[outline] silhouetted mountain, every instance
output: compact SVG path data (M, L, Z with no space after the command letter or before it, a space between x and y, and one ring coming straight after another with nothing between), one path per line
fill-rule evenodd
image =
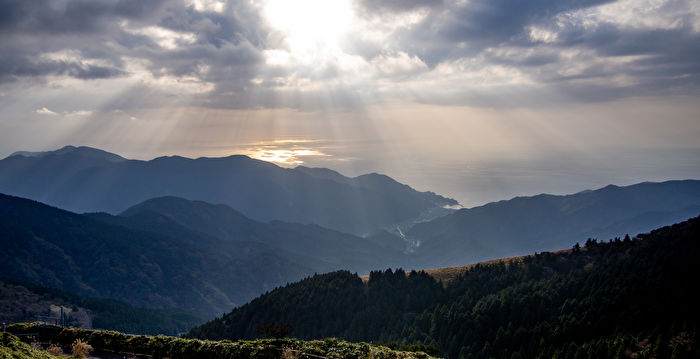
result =
M700 217L676 225L659 229L638 237L599 242L590 239L584 245L552 253L546 252L515 259L474 265L445 283L440 283L424 272L385 271L371 273L366 284L356 275L343 271L314 276L265 294L223 316L192 330L189 337L216 339L257 338L256 326L274 323L288 325L295 337L308 339L332 336L350 340L380 342L395 348L406 345L434 349L447 358L697 358L699 354L700 296L694 285L700 248Z
M380 192L388 192L394 195L412 197L417 200L426 199L441 206L452 205L458 205L456 201L446 198L429 191L425 192L417 192L409 186L400 183L396 181L388 176L376 173L365 174L354 178L350 178L343 176L337 172L326 168L311 168L303 166L299 166L294 169L303 172L319 179L325 179L332 180L336 182L349 184L356 187L368 189Z
M81 146L77 147L69 145L55 151L43 151L39 152L19 151L13 153L8 157L16 156L31 157L38 158L47 156L64 155L68 155L81 157L87 159L92 158L90 159L106 160L112 162L119 162L126 161L126 159L118 155L101 150L85 146Z
M159 307L175 307L206 313L219 313L275 287L317 272L347 269L366 273L373 269L399 265L407 260L401 248L388 248L370 240L312 225L294 224L277 221L262 223L251 220L226 205L216 205L173 197L155 198L134 206L118 216L103 213L75 214L16 197L0 195L0 236L3 246L0 268L4 276L85 295L115 298L138 306Z
M400 238L394 237L403 247L386 248L370 240L328 229L312 224L299 224L276 221L265 223L252 220L226 205L214 205L200 201L192 201L174 197L160 197L143 202L130 208L111 220L117 223L134 228L162 233L173 236L196 237L190 234L183 235L178 233L196 232L217 239L217 244L207 244L207 246L234 246L238 243L260 242L274 249L281 249L285 257L320 272L342 269L367 273L373 269L400 265L406 262L406 257L402 254L405 244ZM204 243L204 239L195 240ZM102 220L109 220L102 215Z
M21 153L0 160L0 192L33 199L75 212L99 212L118 213L135 204L154 197L173 196L213 203L227 204L251 218L264 221L275 220L319 225L349 233L366 234L381 228L392 228L399 223L420 217L422 213L457 202L428 192L418 192L385 176L374 174L348 178L330 170L301 168L293 169L282 168L270 163L241 156L190 159L176 156L159 158L149 161L127 160L100 150L69 146L57 151L35 154Z
M417 261L425 266L451 266L488 259L567 247L587 238L608 238L646 232L654 228L683 220L700 214L700 181L694 180L657 183L642 183L625 187L609 186L596 190L561 196L543 194L531 197L519 197L459 211L432 221L415 225L406 235L413 240L421 242L416 251Z
M227 244L203 233L196 233L161 216L161 226L154 231L135 230L47 206L33 201L0 194L0 239L2 246L0 253L0 273L9 278L60 289L81 295L113 298L141 307L180 308L196 312L214 314L240 304L265 291L315 272L307 263L314 263L313 259L292 261L286 252L269 247L263 243L233 241ZM158 233L168 233L163 228L177 229L181 234L172 236ZM113 216L101 215L106 220ZM141 219L130 218L136 223Z

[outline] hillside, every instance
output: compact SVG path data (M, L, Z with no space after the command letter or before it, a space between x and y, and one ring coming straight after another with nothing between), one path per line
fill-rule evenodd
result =
M253 341L205 341L163 336L130 335L112 331L99 331L49 326L40 326L35 323L21 323L8 326L8 333L0 333L0 353L9 358L25 359L30 358L53 359L54 356L21 342L18 338L10 333L18 335L30 333L41 343L50 343L66 349L77 340L87 343L96 351L109 358L120 357L143 357L180 359L197 358L217 358L240 359L254 358L263 359L295 358L362 359L430 359L429 355L420 351L396 351L383 346L376 346L365 343L351 343L333 338L314 341L303 341L295 339L265 339Z
M0 192L36 200L74 212L105 212L116 214L133 205L155 197L173 196L229 205L252 219L263 221L278 220L317 225L349 233L364 235L382 228L392 228L397 224L419 218L425 213L447 205L455 205L456 201L428 192L419 192L382 175L372 174L349 178L336 173L332 176L318 175L323 170L305 168L289 169L279 167L271 163L240 156L189 159L177 156L161 157L149 161L129 160L98 149L68 146L56 151L37 153L17 153L0 161Z
M43 286L58 288L84 296L98 296L120 300L139 307L160 308L177 308L208 315L219 314L247 301L266 291L312 274L344 269L365 273L375 268L403 265L411 259L403 253L405 246L388 247L373 237L362 238L309 224L296 224L277 221L266 223L254 221L225 205L216 205L173 197L151 199L130 208L116 217L102 212L79 215L20 198L0 195L0 241L6 250L0 253L1 267L6 277ZM386 234L399 242L398 237Z
M611 185L600 189L568 195L549 195L545 194L529 197L517 197L510 200L491 203L481 206L457 211L452 214L413 226L406 234L411 240L420 242L420 246L415 250L416 261L425 267L445 267L503 257L515 256L570 247L589 238L605 239L647 232L655 228L678 222L700 214L700 181L694 180L654 183L649 182L621 187Z
M514 261L475 265L443 286L425 272L384 271L371 273L366 284L357 276L344 271L315 276L268 293L220 318L192 330L188 336L202 338L233 339L258 337L253 328L266 323L285 323L293 328L292 335L301 338L335 336L349 340L395 342L399 345L417 342L436 347L445 357L506 358L568 357L591 358L631 356L665 358L698 357L700 353L698 325L700 321L700 297L693 287L700 248L700 217L653 231L635 238L615 239L608 242L589 241L568 251L538 253Z
M390 266L399 266L408 262L408 257L403 254L405 244L400 248L386 248L370 238L366 239L332 230L311 224L300 224L277 221L265 223L252 220L228 206L223 204L215 205L200 201L192 201L174 197L162 197L148 200L129 208L114 219L103 215L100 219L117 223L130 227L162 233L169 230L171 235L184 232L181 227L216 238L218 243L231 244L238 242L259 242L279 251L280 255L292 261L301 263L319 273L342 269L366 273L375 268Z
M437 268L420 270L420 272L424 272L435 280L445 285L449 284L453 280L465 275L469 270L477 266L480 266L496 264L502 264L506 265L517 264L521 262L530 255L524 255L522 256L518 256L501 258L460 266ZM363 282L368 282L370 277L369 275L361 275L360 277ZM553 253L557 253L561 251L550 252ZM562 250L566 252L570 250Z
M0 239L3 249L0 253L0 271L4 277L55 288L84 296L98 296L120 300L139 307L160 308L177 308L211 315L227 310L265 291L307 275L312 274L314 270L289 259L262 243L245 242L219 243L217 239L192 232L181 237L134 229L107 223L24 199L0 194Z
M42 287L10 280L0 279L0 322L8 323L27 322L35 321L40 316L60 318L60 306L64 306L65 323L69 326L89 329L98 328L114 330L138 334L160 334L175 335L185 332L195 325L204 322L204 316L197 315L179 310L149 309L136 308L119 301L101 298L92 298L82 297L55 289Z
M19 338L9 333L0 332L0 357L4 358L21 359L57 359L60 357L47 353L49 352L34 347L27 343L22 342Z

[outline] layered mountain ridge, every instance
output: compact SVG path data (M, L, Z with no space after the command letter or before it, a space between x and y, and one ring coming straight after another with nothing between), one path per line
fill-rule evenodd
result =
M451 214L415 225L405 235L421 243L416 252L421 256L420 262L436 267L460 265L492 258L496 258L570 247L577 242L583 242L589 238L604 239L647 232L655 228L678 222L700 214L700 180L683 180L657 183L647 182L623 187L611 185L595 190L589 190L569 195L555 195L543 194L490 203L482 206L459 210Z
M101 213L77 214L55 208L30 200L0 194L0 238L4 247L0 257L0 268L6 277L50 287L58 288L82 295L114 298L138 306L157 308L177 308L212 315L242 304L265 291L314 273L343 269L365 272L377 267L402 265L405 255L399 250L388 249L367 239L309 224L297 224L278 221L264 223L251 220L225 205L217 205L171 197L153 199L133 207L118 216Z
M328 175L320 170L303 167L295 169L282 168L274 164L239 155L217 158L202 158L192 159L177 156L161 157L149 161L131 160L97 149L68 146L56 151L38 153L17 153L0 161L0 193L34 199L44 203L75 212L104 212L116 214L135 204L155 197L174 196L217 204L226 204L253 219L264 221L275 220L303 223L314 223L324 227L358 235L365 235L384 228L393 228L399 223L420 217L422 213L458 202L429 192L419 192L382 175L371 174L350 178L338 174Z
M457 211L444 208L457 202L430 192L419 192L384 175L373 173L351 178L329 169L302 167L289 169L243 156L192 159L176 156L156 158L150 161L129 160L102 150L69 146L54 152L18 153L0 161L0 189L13 195L0 195L0 269L5 277L78 294L121 300L138 307L176 308L211 316L244 304L262 293L313 274L343 269L363 274L388 268L421 269L463 265L491 259L571 247L590 238L605 239L640 233L700 215L700 181L691 180L644 183L624 187L610 186L568 195L542 195L515 198ZM52 207L58 202L81 208L113 208L111 214L102 210L79 214ZM257 211L266 220L249 215ZM32 200L15 197L24 194Z

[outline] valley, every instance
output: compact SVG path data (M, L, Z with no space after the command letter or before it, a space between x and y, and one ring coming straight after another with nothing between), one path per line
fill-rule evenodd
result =
M291 170L241 156L195 159L172 157L137 162L97 149L70 146L53 152L16 154L0 161L0 190L11 194L0 194L0 221L3 321L30 321L62 305L71 314L68 325L116 330L138 334L179 334L215 340L252 340L266 336L255 327L287 327L293 337L308 340L333 337L397 348L414 348L451 358L468 356L527 357L573 355L582 350L593 356L634 349L638 342L654 340L657 352L696 332L692 319L698 315L690 303L697 299L680 285L690 279L692 257L697 253L698 218L683 222L700 214L700 181L689 180L607 187L571 194L518 197L471 208L455 209L453 200L428 192L419 192L384 175L372 174L350 178L328 169L301 167ZM91 210L79 214L37 200ZM651 316L656 332L639 317ZM674 300L645 293L672 293ZM103 187L115 180L127 186ZM524 337L543 338L544 342L528 342ZM55 185L46 185L48 170ZM695 346L677 349L691 354ZM618 311L625 305L633 305L634 310ZM145 198L127 206L127 199ZM590 317L608 318L594 324ZM203 188L193 191L193 180Z

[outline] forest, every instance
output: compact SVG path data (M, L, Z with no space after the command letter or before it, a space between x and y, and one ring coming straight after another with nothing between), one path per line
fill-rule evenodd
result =
M251 339L265 336L260 325L283 325L289 328L289 336L305 339L336 337L353 341L365 341L397 348L420 348L432 354L452 358L699 358L698 331L700 297L695 290L697 259L700 254L700 217L690 220L631 238L627 236L606 241L591 239L566 251L537 253L515 261L476 265L460 276L446 283L438 282L424 272L393 270L371 272L366 284L355 274L345 271L314 276L293 284L273 290L219 318L192 330L189 337L213 339Z
M49 288L19 281L0 278L0 321L10 323L35 321L40 316L58 317L58 306L65 306L65 326L109 329L134 334L154 334L177 335L187 331L194 325L204 322L206 317L202 315L174 308L168 309L160 309L138 308L123 302L111 299L80 296L53 288ZM52 306L56 311L51 312Z

